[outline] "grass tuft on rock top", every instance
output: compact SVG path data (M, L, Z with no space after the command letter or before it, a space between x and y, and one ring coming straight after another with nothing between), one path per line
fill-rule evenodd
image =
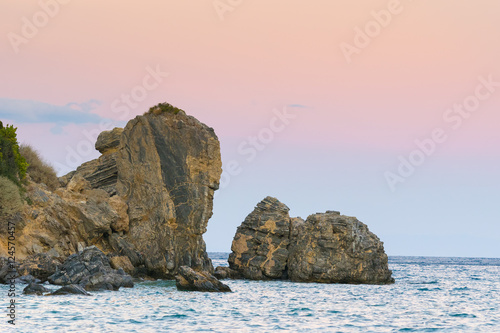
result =
M176 114L180 112L181 111L185 112L184 111L170 104L165 102L166 103L160 103L157 105L150 108L144 115L154 114L155 115L159 115L165 113L171 113Z

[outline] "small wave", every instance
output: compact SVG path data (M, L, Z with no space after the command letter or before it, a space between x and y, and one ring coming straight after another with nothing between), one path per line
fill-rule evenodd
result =
M450 314L448 315L452 317L467 318L476 318L477 316L473 314L459 313L455 314Z
M439 331L442 329L438 328L403 328L398 331L400 332L432 332Z
M443 289L439 288L419 288L416 290L421 291L439 291Z
M306 311L313 311L309 308L294 308L296 309L291 309L291 311L292 313Z
M437 284L440 282L436 281L417 281L415 282L409 282L409 284L413 284L417 285L421 284L425 285L430 284Z

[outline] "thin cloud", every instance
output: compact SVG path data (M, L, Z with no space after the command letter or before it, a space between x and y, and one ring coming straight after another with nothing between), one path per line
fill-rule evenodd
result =
M286 106L289 106L287 107L298 108L308 108L307 106L299 104L291 104Z
M23 100L0 98L0 118L14 121L18 123L54 123L58 126L64 126L68 124L74 124L99 123L104 119L96 114L90 113L91 110L98 106L100 102L95 100L91 100L83 103L70 103L64 106L54 105L37 101L29 100Z

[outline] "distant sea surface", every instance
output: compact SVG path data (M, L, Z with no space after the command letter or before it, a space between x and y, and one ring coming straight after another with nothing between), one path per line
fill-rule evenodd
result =
M389 263L397 283L385 286L293 283L284 281L263 282L225 280L234 293L177 292L174 281L160 281L139 283L132 289L123 288L116 292L93 292L91 297L75 296L18 296L16 327L14 331L7 323L6 310L8 303L8 286L1 285L3 317L0 327L0 332L136 332L270 332L274 331L289 332L500 332L500 259L415 257L390 257ZM228 253L210 253L214 266L227 266ZM25 285L18 285L19 292Z

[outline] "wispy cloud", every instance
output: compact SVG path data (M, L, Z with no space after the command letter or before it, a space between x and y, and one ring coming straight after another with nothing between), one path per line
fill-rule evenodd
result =
M300 104L289 104L291 105L287 105L287 107L296 108L307 108L307 106Z
M23 100L0 98L0 118L14 121L18 123L54 123L63 126L69 124L99 123L103 118L96 114L89 112L101 103L96 100L92 100L82 103L71 103L61 106L30 100Z

